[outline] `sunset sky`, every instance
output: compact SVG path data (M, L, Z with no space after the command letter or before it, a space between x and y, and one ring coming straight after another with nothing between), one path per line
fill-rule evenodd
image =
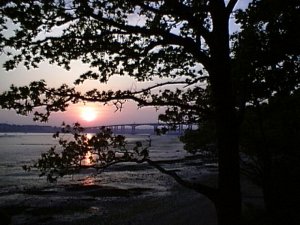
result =
M59 125L64 121L68 123L80 122L82 125L91 126L127 123L135 123L156 122L159 114L154 108L146 107L148 108L137 109L136 103L131 102L127 102L121 112L115 112L116 109L111 105L105 106L98 104L86 104L88 105L79 104L70 106L66 112L53 113L48 122L49 125ZM7 72L2 66L6 59L7 59L5 55L0 55L0 92L8 90L10 85L23 86L28 84L32 81L45 79L49 87L59 87L63 82L73 87L73 82L83 73L89 70L89 67L79 62L73 62L71 65L71 70L69 71L55 65L50 65L49 63L45 62L40 65L38 69L27 70L24 66L19 65L17 69ZM78 88L82 91L97 88L100 90L120 90L133 89L138 90L146 86L148 84L136 82L132 78L115 76L111 78L107 84L100 84L99 82L89 81L81 87ZM30 116L27 117L18 115L13 111L4 110L0 109L0 123L19 124L35 124ZM249 0L240 0L236 8L245 8L248 4ZM231 22L231 30L237 30L236 26ZM160 108L160 112L164 111Z
M154 109L149 107L140 109L137 109L137 105L133 102L127 102L121 112L119 111L116 112L116 108L112 105L94 104L88 102L85 106L83 103L70 106L66 112L53 113L49 120L49 125L59 125L64 121L67 123L79 122L83 125L91 126L98 125L104 125L124 123L156 122L159 113ZM29 71L24 67L20 66L16 69L8 72L1 68L0 73L0 92L7 90L12 83L17 86L26 85L32 81L36 80L45 79L49 87L59 87L63 82L73 87L73 83L80 75L88 70L88 66L84 65L79 62L74 62L69 72L57 66L46 63L41 64L39 68ZM139 89L146 85L144 83L139 83L128 77L115 76L111 78L107 84L101 84L96 81L88 81L83 85L78 87L78 90L89 90L96 87L100 90ZM14 111L0 110L0 123L27 124L33 124L32 117L28 117L17 115ZM94 111L89 113L89 116L95 117L93 120L87 121L83 114L88 114L88 111ZM1 65L3 62L5 57L1 56Z

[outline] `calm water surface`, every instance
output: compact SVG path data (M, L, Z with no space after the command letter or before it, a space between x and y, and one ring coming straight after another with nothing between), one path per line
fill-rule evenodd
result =
M52 134L38 133L0 133L0 194L4 194L12 191L35 187L45 187L52 184L47 183L45 177L39 177L37 171L25 172L22 168L23 165L27 165L38 159L42 152L46 152L52 145L57 145L58 141L52 138ZM68 176L58 181L60 185L72 182L82 183L86 185L95 184L114 186L121 188L145 187L163 191L167 189L169 180L163 175L156 170L145 164L141 165L131 164L120 164L103 171L100 175L94 176L94 171L89 170L85 171L78 175L72 176ZM179 141L177 136L167 136L161 137L155 136L151 136L152 142L152 146L149 150L150 156L153 160L164 159L172 159L185 157L187 154L183 149L183 145ZM150 137L147 135L141 135L139 136L130 136L126 139L130 142L138 140L146 140Z

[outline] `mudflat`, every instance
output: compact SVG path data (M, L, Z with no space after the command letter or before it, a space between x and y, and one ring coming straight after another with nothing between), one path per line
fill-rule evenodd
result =
M158 193L153 193L153 190L136 188L128 189L121 189L107 186L105 187L95 185L87 186L69 185L52 188L38 189L34 189L8 194L4 196L0 196L1 202L1 212L6 219L10 224L19 225L36 224L51 225L84 224L95 225L110 224L115 225L120 224L124 225L129 224L136 225L141 224L150 225L167 225L171 224L176 225L212 225L216 224L216 217L213 204L203 196L191 190L185 189L175 184L169 191L162 194Z

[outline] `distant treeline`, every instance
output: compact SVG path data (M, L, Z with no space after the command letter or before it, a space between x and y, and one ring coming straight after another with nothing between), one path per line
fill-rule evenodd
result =
M22 132L27 133L25 132L32 133L53 133L59 131L60 131L60 127L52 126L34 125L20 125L0 123L0 132L4 133L11 132Z

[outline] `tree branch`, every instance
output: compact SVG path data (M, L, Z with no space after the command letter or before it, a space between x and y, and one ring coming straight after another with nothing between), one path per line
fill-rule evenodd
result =
M169 101L171 100L165 101L161 100L153 101L147 101L144 99L140 97L134 95L128 91L124 91L126 92L120 92L115 95L107 96L103 97L99 96L97 96L97 92L95 96L91 96L91 92L84 96L76 96L78 100L94 102L100 102L105 103L113 101L122 100L132 100L136 102L141 106L145 107L146 106L158 106L156 107L165 106L175 106L180 107L183 109L199 110L199 107L196 105L192 105L184 104L183 102L179 101Z
M185 187L196 191L204 195L208 198L214 202L216 202L217 196L217 189L211 187L203 184L198 183L196 184L182 179L177 173L173 171L167 170L160 166L158 163L147 158L147 159L144 160L150 165L157 169L161 172L172 177L176 182Z
M134 2L142 8L150 11L157 14L162 15L167 15L175 12L177 16L178 16L182 19L188 21L189 23L193 28L194 29L199 31L205 40L211 39L210 38L210 32L202 25L204 21L198 20L200 19L194 16L193 17L193 13L192 8L185 5L177 1L167 1L169 0L165 1L168 2L168 6L166 6L164 10L160 9L161 10L152 7L148 5L143 4L139 2ZM171 11L169 4L173 6Z
M226 8L226 10L229 16L231 14L238 0L230 0L227 5Z
M141 94L141 93L149 91L154 89L160 87L167 85L183 85L188 83L185 81L168 81L170 82L159 83L149 87L141 90L139 91L131 92L133 95L137 94Z
M98 15L92 14L91 13L91 17L104 23L122 30L124 30L131 34L141 34L147 36L151 36L153 35L162 37L166 43L171 44L173 44L185 47L186 50L192 54L206 67L208 67L210 62L209 58L206 54L205 52L201 51L201 46L197 46L196 42L195 42L190 38L186 38L178 36L174 34L161 29L148 29L144 27L127 25L116 22L111 19L108 19Z

